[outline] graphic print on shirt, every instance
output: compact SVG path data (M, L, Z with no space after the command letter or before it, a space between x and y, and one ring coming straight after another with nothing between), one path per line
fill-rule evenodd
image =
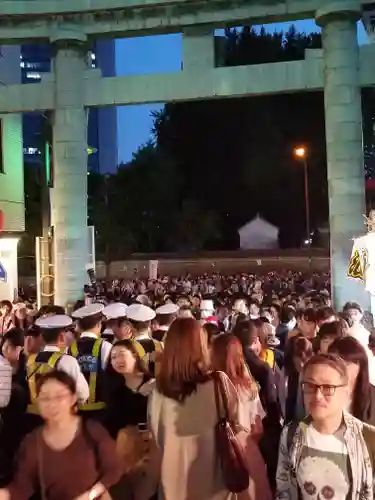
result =
M349 458L347 454L336 453L318 450L307 447L304 447L298 469L297 478L303 500L345 500L350 498L350 481L348 469L349 462Z

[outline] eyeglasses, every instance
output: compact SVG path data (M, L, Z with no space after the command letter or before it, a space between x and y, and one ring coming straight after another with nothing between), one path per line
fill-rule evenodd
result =
M71 393L64 393L66 394L62 394L50 397L44 396L39 396L38 398L38 402L42 404L60 403L64 401L70 394Z
M322 385L315 384L308 382L302 382L301 387L302 385L302 389L305 394L314 394L318 391L325 397L329 396L333 396L335 393L337 388L345 387L347 385L343 384L339 385L321 384Z

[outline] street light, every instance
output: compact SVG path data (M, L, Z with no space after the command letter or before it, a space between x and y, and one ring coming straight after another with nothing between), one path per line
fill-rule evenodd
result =
M307 240L309 247L311 246L311 240L310 219L310 215L309 192L308 172L307 157L307 151L305 147L299 147L294 149L294 153L296 158L303 162L304 170L304 179L305 201L306 228Z

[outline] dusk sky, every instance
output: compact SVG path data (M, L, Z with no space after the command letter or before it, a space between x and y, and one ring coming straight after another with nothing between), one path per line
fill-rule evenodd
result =
M180 34L174 35L154 36L116 40L116 68L118 76L139 74L166 73L181 70L182 46L182 38ZM126 106L118 108L118 146L119 150L118 157L119 161L127 162L131 159L132 153L136 151L140 145L146 142L150 137L150 130L152 125L151 110L160 109L162 105L154 104L138 106ZM311 21L299 21L294 23L298 31L313 32L321 31L312 19ZM287 31L291 23L267 25L267 29L271 31ZM367 39L363 26L359 22L359 43L366 43Z

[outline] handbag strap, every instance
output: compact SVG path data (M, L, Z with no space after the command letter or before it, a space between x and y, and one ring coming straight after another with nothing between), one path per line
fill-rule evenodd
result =
M215 400L218 418L219 421L224 420L222 419L229 421L230 419L229 414L228 401L227 397L220 374L216 371L213 375L214 388L215 396ZM224 411L224 415L222 415L222 410Z

